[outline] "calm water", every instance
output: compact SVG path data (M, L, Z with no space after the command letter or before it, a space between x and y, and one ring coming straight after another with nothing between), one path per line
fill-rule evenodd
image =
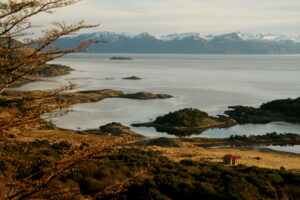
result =
M55 62L68 65L75 69L70 75L56 78L64 83L70 81L75 83L79 86L75 90L105 89L107 88L131 92L146 91L157 93L167 93L175 96L174 98L165 100L152 100L106 99L100 102L76 105L72 108L76 111L54 120L59 127L73 129L82 128L80 129L96 128L107 123L115 121L128 125L132 123L149 121L160 115L183 108L192 107L206 111L211 115L223 114L227 107L231 105L244 105L257 106L266 101L283 98L294 98L300 96L300 55L170 55L162 55L124 54L120 55L112 54L77 54L67 56ZM268 132L291 132L300 133L300 124L292 124L280 122L263 125L240 125L225 129L212 129L205 132L200 136L209 137L227 137L233 134L264 134ZM166 136L173 137L164 133L158 133L152 128L133 128L137 131L149 137ZM33 83L24 86L20 89L38 89L56 87L56 83ZM135 59L131 61L117 61L108 60L112 56L129 56ZM142 80L135 81L121 79L132 75L139 76Z
M243 147L250 148L256 150L265 149L269 149L277 151L288 152L292 152L298 154L300 154L300 145L288 145L284 146L276 145L257 145L253 146L241 146ZM208 149L226 148L236 147L234 146L228 145L224 145L222 146L217 146L209 147Z

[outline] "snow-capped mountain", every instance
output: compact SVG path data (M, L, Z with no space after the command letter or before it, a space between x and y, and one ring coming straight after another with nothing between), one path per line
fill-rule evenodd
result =
M104 40L112 42L122 39L141 39L146 38L160 40L164 41L181 40L188 38L192 38L196 40L202 39L208 41L210 41L217 37L225 37L229 35L234 34L238 35L242 39L248 41L275 41L273 42L289 41L293 42L300 43L300 35L277 34L267 33L247 33L235 32L227 34L216 35L212 34L190 33L176 33L167 35L159 36L155 36L145 32L137 34L132 34L123 32L117 33L119 32L110 32L107 31L103 32L98 32L79 35L89 39L97 39ZM78 36L72 36L73 38Z
M246 33L238 33L241 38L248 41L268 41L274 41L278 42L287 41L291 41L297 43L299 43L300 41L300 35L292 35L284 34L278 35L270 33L260 33L256 34Z
M67 48L73 47L81 41L93 40L103 40L107 42L104 44L95 45L91 48L92 52L115 53L194 53L213 54L217 53L221 54L285 54L300 53L300 35L289 35L285 34L279 35L268 33L258 33L258 34L234 32L232 33L216 35L212 34L190 33L177 33L161 36L156 36L145 32L137 34L133 34L112 32L96 32L61 38L55 44L60 47Z

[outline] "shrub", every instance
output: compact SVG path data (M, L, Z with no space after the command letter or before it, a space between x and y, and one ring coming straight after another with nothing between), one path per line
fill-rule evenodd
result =
M154 123L166 125L175 126L192 127L196 127L202 124L203 119L208 117L208 114L197 109L190 108L186 108L172 113L167 114L163 116L158 117L154 122Z

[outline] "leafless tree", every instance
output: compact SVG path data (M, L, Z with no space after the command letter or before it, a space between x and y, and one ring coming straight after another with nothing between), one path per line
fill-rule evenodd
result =
M43 67L48 62L61 57L69 53L77 52L86 50L97 41L82 41L76 48L66 49L60 48L54 45L54 42L62 36L73 34L82 29L97 27L97 25L87 25L82 21L76 24L68 25L63 22L53 22L54 28L41 31L43 35L36 38L31 34L32 30L37 27L31 23L33 17L43 13L51 14L57 8L65 7L78 2L80 0L8 0L4 2L0 2L0 97L5 94L8 88L15 86L27 79L32 79L36 77L29 75L34 71ZM19 109L10 109L9 112L5 112L5 109L0 110L0 136L4 134L3 132L13 127L19 126L26 123L32 123L37 120L42 114L52 112L50 111L66 108L69 104L59 98L53 98L55 95L64 90L72 88L75 85L70 85L36 94L21 96L17 98L0 98L0 104L15 103Z

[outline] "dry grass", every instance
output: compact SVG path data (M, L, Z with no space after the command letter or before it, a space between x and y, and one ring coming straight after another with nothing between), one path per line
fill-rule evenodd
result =
M241 156L241 160L239 160L239 164L243 164L249 166L255 166L267 168L278 169L281 167L283 167L288 170L300 171L300 155L295 154L278 152L270 151L264 151L244 149L232 148L207 149L190 144L185 142L182 147L178 148L170 147L164 147L152 146L142 147L145 149L162 151L163 155L174 161L180 161L186 159L197 161L212 162L222 162L222 157L226 154L238 154Z
M113 138L117 140L117 139L121 137L114 137L106 135L86 134L78 134L77 132L70 130L38 130L34 131L26 132L26 134L18 135L18 141L28 142L38 140L47 140L51 143L62 141L66 141L76 146L80 146L82 143L86 143L90 146L96 146L100 144L104 143Z
M277 169L283 167L289 170L300 170L300 155L288 153L269 151L254 150L235 148L229 148L207 149L193 145L192 143L187 142L183 142L182 147L160 147L156 146L138 147L148 150L155 150L162 151L165 156L174 161L180 161L186 159L190 159L195 161L214 162L222 162L222 157L226 154L239 154L242 158L238 163L250 166L254 166ZM78 134L77 132L69 130L39 130L35 131L29 132L18 137L18 140L22 141L47 140L51 142L63 141L67 141L75 145L80 145L85 142L91 146L95 146L105 142L108 140L111 140L112 136L101 135L91 134ZM112 137L117 140L118 137Z

